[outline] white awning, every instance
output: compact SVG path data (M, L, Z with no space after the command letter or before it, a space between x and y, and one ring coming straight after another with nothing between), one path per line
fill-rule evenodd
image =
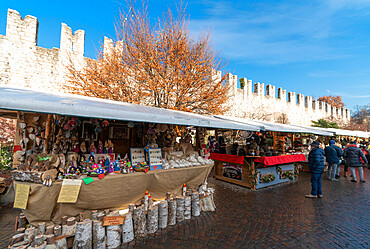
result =
M345 136L351 136L355 137L368 138L370 137L370 133L369 132L359 131L346 130L342 129L331 128L313 127L297 125L293 125L295 126L304 128L309 129L313 129L321 131L327 131L332 132L336 135Z
M299 133L307 133L326 136L330 136L334 135L334 132L328 131L321 131L316 129L312 129L309 127L301 127L285 124L275 123L263 121L259 121L243 119L234 117L216 115L215 117L216 117L223 120L228 120L245 124L259 126L261 130L271 131L278 132Z
M115 101L62 93L42 91L38 91L24 88L15 88L4 85L0 87L0 109L9 110L73 116L92 118L97 118L115 120L152 123L171 124L189 126L214 128L240 130L259 131L259 127L232 121L222 120L209 116L185 112L139 105Z

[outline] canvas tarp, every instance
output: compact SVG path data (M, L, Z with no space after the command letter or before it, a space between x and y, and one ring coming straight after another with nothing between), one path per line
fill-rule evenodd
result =
M160 200L165 198L167 192L180 194L184 183L192 190L198 190L198 188L207 178L213 166L208 165L185 168L158 170L154 170L147 173L138 172L131 174L126 174L108 175L101 180L96 177L94 181L87 186L83 181L82 183L77 202L73 204L61 204L57 203L58 196L63 182L59 181L54 183L49 187L40 184L25 182L15 182L15 184L27 184L31 186L27 208L23 211L29 222L33 225L38 225L39 222L45 222L48 224L60 224L62 216L75 216L82 212L87 218L91 217L91 210L118 209L127 208L129 204L134 203L143 197L146 190L148 190L154 200Z

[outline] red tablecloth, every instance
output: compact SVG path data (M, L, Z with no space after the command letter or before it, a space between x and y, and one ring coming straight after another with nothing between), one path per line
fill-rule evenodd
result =
M244 162L244 157L242 156L232 155L228 154L210 153L210 159L215 160L232 163L239 164L243 164Z
M280 156L262 157L257 158L253 161L260 163L262 163L267 166L282 164L288 164L288 163L304 161L306 160L305 156L302 154L298 154L294 155L284 155Z

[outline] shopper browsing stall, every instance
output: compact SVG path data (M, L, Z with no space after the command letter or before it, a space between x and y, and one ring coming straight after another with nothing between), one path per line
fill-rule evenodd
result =
M348 147L344 150L344 157L350 168L352 176L353 176L352 182L357 182L356 171L356 167L359 173L360 181L360 182L364 183L365 181L363 175L363 163L368 164L368 162L364 154L361 150L362 149L358 148L355 141L352 141Z
M321 182L321 178L324 171L324 160L325 152L324 150L320 148L320 144L318 141L314 141L311 145L312 148L309 154L308 159L308 164L310 171L311 175L311 179L312 189L311 194L306 195L305 197L310 198L318 198L316 197L322 198Z
M328 179L334 181L339 181L336 179L337 173L336 175L337 169L338 166L339 168L339 159L340 159L342 155L342 151L339 147L335 145L335 141L334 140L330 140L329 142L329 146L326 147L325 150L326 161L328 162Z

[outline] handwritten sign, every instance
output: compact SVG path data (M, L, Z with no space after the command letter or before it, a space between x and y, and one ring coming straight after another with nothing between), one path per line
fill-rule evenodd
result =
M124 223L126 216L108 216L103 218L103 222L102 226L119 225L125 224Z
M15 199L13 207L15 208L26 209L29 196L30 187L29 185L21 184L17 184L16 187Z
M57 202L58 203L75 203L77 200L79 193L82 181L83 180L65 179L64 178L62 185Z

